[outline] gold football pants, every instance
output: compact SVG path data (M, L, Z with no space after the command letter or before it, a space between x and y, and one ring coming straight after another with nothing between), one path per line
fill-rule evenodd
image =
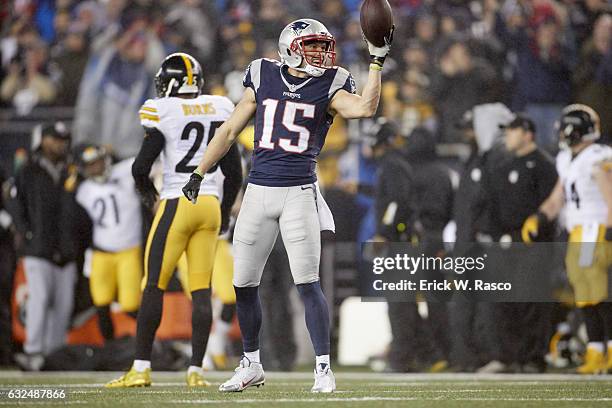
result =
M231 251L231 244L225 239L219 237L215 255L212 279L212 283L213 295L220 299L223 304L235 304L236 300L235 293L232 281L233 277L233 259ZM189 287L188 270L186 257L184 253L179 260L178 265L178 275L187 296L191 296L187 288Z
M601 225L596 243L586 243L582 242L582 226L577 226L571 232L568 241L568 247L566 255L566 267L569 281L573 289L576 305L580 307L590 306L609 299L608 286L608 269L612 263L612 242L604 241L605 227ZM581 251L592 251L592 260L589 266L580 265L580 261Z
M219 202L216 197L209 195L200 195L195 205L184 197L162 200L156 213L151 230L149 234L145 251L145 277L143 281L143 286L155 286L160 289L165 290L182 253L186 253L188 272L189 292L210 288L221 215Z
M116 297L123 311L128 312L136 311L140 305L141 291L140 284L142 277L142 254L141 247L137 246L126 250L113 253L95 250L93 251L91 260L90 291L94 305L99 307L110 305Z

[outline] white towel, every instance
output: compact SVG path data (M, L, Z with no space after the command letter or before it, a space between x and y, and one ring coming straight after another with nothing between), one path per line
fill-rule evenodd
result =
M597 223L582 224L582 232L580 252L579 259L579 266L583 268L588 268L593 264L599 231L599 224Z
M329 230L335 233L335 224L332 213L322 195L320 189L318 182L315 182L316 187L317 199L316 201L317 203L318 216L320 224L320 230L323 231Z

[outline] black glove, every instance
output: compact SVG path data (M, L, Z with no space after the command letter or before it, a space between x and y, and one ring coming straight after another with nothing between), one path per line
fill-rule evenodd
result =
M549 237L552 232L553 223L549 221L546 215L540 211L537 212L526 219L522 227L521 233L523 242L528 243L542 241L548 237Z
M148 177L144 177L136 182L136 188L141 198L142 203L148 208L152 209L158 198L159 194L152 181Z
M196 203L199 193L200 187L203 177L197 173L192 173L188 182L182 189L183 192L186 198L194 204Z

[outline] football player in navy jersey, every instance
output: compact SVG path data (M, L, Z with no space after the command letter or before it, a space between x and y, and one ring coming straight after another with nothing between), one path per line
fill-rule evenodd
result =
M361 95L355 94L355 82L348 71L335 65L335 40L323 24L313 19L301 19L288 24L279 35L279 60L259 59L252 62L246 70L243 84L246 88L243 97L227 121L218 128L203 158L182 191L189 199L196 202L201 182L208 169L222 158L253 116L255 124L253 163L234 235L234 284L237 301L237 313L242 334L244 355L233 377L219 387L220 391L233 392L264 384L264 374L259 355L259 333L262 319L258 288L264 266L280 230L288 254L292 276L305 307L305 319L316 354L314 392L331 392L335 390L335 380L330 367L330 343L328 306L319 284L320 230L333 228L333 220L319 193L316 181L316 160L335 114L347 119L371 117L376 113L380 96L382 66L390 48L393 30L389 32L383 47L376 47L366 40L371 58L369 76Z

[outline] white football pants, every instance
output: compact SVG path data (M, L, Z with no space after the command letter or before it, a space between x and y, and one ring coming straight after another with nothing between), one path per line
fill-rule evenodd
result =
M233 282L236 287L251 287L259 285L264 267L280 230L288 256L292 275L295 285L319 281L319 268L321 247L320 236L320 227L316 204L317 196L315 184L287 187L272 187L248 184L237 220L233 239L234 273Z

